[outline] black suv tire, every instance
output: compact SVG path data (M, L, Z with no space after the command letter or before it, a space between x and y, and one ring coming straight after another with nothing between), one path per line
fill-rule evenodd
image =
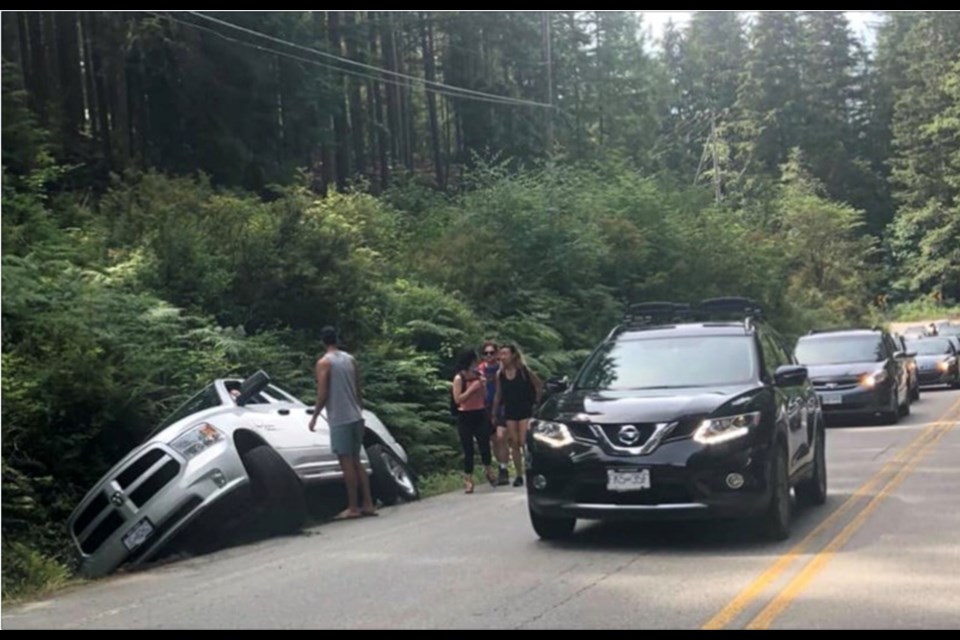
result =
M761 519L761 529L765 537L774 541L782 541L788 539L790 532L791 510L789 470L789 456L787 446L783 443L778 443L777 452L772 462L770 475L771 493L770 503Z
M820 506L826 502L827 494L827 476L825 446L825 430L821 422L816 431L815 455L813 475L808 479L798 484L795 489L798 502L806 506Z

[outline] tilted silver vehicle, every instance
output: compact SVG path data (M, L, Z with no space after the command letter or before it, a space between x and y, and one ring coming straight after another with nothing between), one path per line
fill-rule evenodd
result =
M140 564L157 555L175 536L219 506L233 502L242 503L244 512L272 533L296 532L306 519L305 485L343 482L336 455L331 450L329 429L323 411L313 433L307 427L313 408L271 383L268 376L261 370L245 380L217 379L179 407L142 443L121 460L87 493L68 519L69 531L79 553L81 573L89 578L108 574L125 563ZM419 496L415 478L409 467L407 454L374 412L364 411L366 427L361 464L370 476L374 498L389 506L401 499L416 500Z

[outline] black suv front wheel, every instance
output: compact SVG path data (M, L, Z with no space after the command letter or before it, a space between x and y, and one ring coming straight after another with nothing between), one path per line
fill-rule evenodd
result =
M782 541L789 537L791 517L791 510L788 451L785 444L779 443L776 453L771 465L770 480L771 495L769 504L761 519L761 528L765 537L775 541Z
M817 506L822 505L826 502L827 494L827 474L825 450L825 431L821 423L815 433L816 440L814 444L815 448L815 456L813 474L809 479L804 481L796 486L796 495L799 503L809 506Z

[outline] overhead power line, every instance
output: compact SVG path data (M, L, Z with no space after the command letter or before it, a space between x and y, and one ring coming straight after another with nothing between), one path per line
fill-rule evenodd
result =
M497 95L433 81L371 65L295 43L244 27L195 11L189 11L188 13L198 18L283 45L336 61L342 64L362 69L384 75L424 85L425 88L456 97L465 98L469 96L479 99L507 104L553 109L551 104ZM348 69L333 67L348 74ZM320 64L318 60L312 63ZM281 52L274 50L277 54Z

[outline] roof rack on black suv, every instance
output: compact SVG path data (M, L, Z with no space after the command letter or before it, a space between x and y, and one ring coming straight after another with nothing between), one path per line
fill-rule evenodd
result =
M751 318L763 318L763 311L760 305L751 299L742 297L723 297L704 300L697 304L697 311L703 318L718 319L722 317L731 317L736 319Z
M670 324L682 321L690 316L691 309L689 304L681 304L669 302L647 302L645 303L637 303L629 305L623 318L623 324L629 326L643 326L653 324Z
M563 384L536 412L527 435L527 485L530 516L535 531L544 539L566 537L573 532L577 519L634 518L758 517L760 529L776 539L789 535L791 486L802 503L821 504L826 500L825 434L820 405L805 368L798 365L780 335L762 319L760 304L746 298L713 298L690 306L669 302L650 302L631 306L624 324L613 331L594 350L571 383Z

